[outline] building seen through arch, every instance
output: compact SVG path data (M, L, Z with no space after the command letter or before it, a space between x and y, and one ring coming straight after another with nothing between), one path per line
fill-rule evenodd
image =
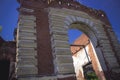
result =
M85 34L82 34L79 38L78 37L76 41L75 39L75 41L71 46L71 51L73 55L73 61L75 70L76 76L78 80L85 80L83 79L90 80L94 79L98 80L98 76L100 80L103 80L101 79L105 77L100 65L94 49L92 44L89 39Z
M4 62L9 67L4 67L9 71L4 75L8 76L9 80L81 80L90 79L89 74L91 72L94 74L97 79L102 80L119 80L120 72L120 46L116 37L108 20L106 15L103 11L90 8L87 7L81 4L74 0L16 0L19 2L20 6L18 9L19 13L18 24L17 28L14 33L15 37L15 42L5 42L5 41L1 39L0 55L2 55L0 59L0 65L3 65ZM74 44L69 45L68 38L68 30L71 29L76 29L83 32L84 34L75 41Z

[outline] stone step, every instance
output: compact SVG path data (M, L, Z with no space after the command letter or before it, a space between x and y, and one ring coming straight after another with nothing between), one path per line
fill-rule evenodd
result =
M118 57L120 57L120 51L118 52L117 53Z
M36 24L34 23L29 23L25 22L27 23L19 23L19 26L25 26L36 27Z
M34 58L30 58L20 57L22 58L18 57L17 56L16 62L25 62L23 61L28 62L37 62L37 60L34 56Z
M120 73L120 67L115 67L117 68L112 68L112 71L116 73Z
M101 50L105 53L112 53L114 51L111 49L103 49Z
M53 20L48 21L52 24L64 26L62 25L66 24L62 21L57 21L53 19Z
M65 13L61 14L63 13L57 14L55 14L59 12L60 11L53 13L55 11L51 12L50 10L49 15L49 16L52 20L53 17L53 19L57 17L59 17L61 20L61 18L65 18L67 16L63 15ZM51 15L51 13L52 13L52 14Z
M20 15L20 17L19 15L20 19L25 20L34 20L35 22L36 18L36 17L32 15Z
M58 25L50 23L49 26L49 28L54 27L59 27L66 29L64 26L66 25L56 24ZM63 27L61 27L61 26L62 26Z
M22 61L24 60L17 62L18 67L20 64L21 66L24 65L37 65L37 61L33 60L35 61Z
M25 24L24 23L32 24L36 24L35 21L36 20L25 19L21 19L20 18L19 23Z
M17 76L22 75L27 75L38 74L38 70L37 67L19 67L21 68L17 68L17 74L16 72Z
M68 14L66 15L70 14L68 15L73 15L76 16L74 15L79 16L81 15L79 14L83 15L81 16L86 18L87 17L88 18L89 17L87 13L86 15L86 13L81 11L75 10L64 8L61 10L60 11L64 14Z
M114 49L118 52L120 52L120 48L118 47Z
M117 38L114 32L109 31L109 33L112 39L116 39L117 41Z
M68 41L66 41L54 40L53 46L54 44L56 48L57 47L60 47L65 48L70 47L68 43Z
M62 31L66 31L66 28L64 26L60 27L56 26L51 26L50 29L51 31L58 30Z
M23 26L21 27L20 25L19 30L31 30L29 31L34 30L36 30L35 27L31 26L27 27L29 26Z
M19 35L20 36L26 37L24 36L35 37L36 36L35 33L31 32L20 32Z
M68 37L64 35L55 35L55 34L51 37L51 41L54 42L54 40L59 40L64 41L68 41Z
M67 35L69 33L67 31L63 31L56 30L52 31L53 34L60 35Z
M107 53L109 54L104 54L104 57L107 58L111 58L115 57L114 54L111 54Z
M96 36L100 39L107 39L109 38L105 35L98 35Z
M57 64L58 75L59 74L67 74L74 73L74 70L73 63L66 63L62 64Z
M94 27L94 31L95 30L97 34L107 34L104 32L104 28L100 26L102 25L99 24L95 24L98 26Z
M19 40L36 40L36 36L19 36Z
M120 46L118 40L112 40L110 41L114 44L112 45L116 45Z
M61 64L64 63L69 63L73 62L72 55L56 55L56 59L57 63Z
M37 66L33 64L17 64L17 68L27 68L25 67L29 68L33 68Z
M114 57L105 57L105 59L109 62L117 62L116 58Z
M72 10L64 8L60 10L61 9L56 9L50 8L50 14L51 14L55 16L56 14L56 17L59 16L63 17L61 16L66 17L64 16L69 15L80 16L80 13L82 17L89 18L88 14L86 14L86 13L74 10ZM74 13L73 14L73 12L74 12Z
M23 51L25 52L21 51L19 52L18 53L16 56L37 56L37 51L29 52L31 51L25 51L27 52Z
M68 40L68 36L66 35L56 35L54 34L52 35L54 39L63 40L63 41L66 40L64 41Z
M52 23L57 22L63 22L64 24L63 20L64 22L65 17L62 17L58 16L58 18L55 18L55 15L51 15L50 17L49 15L49 21L50 23L54 22Z
M110 54L108 53L113 53L113 50L111 49L103 49L103 51L102 49L103 53L108 54L106 53Z
M60 20L60 21L65 19L66 16L62 15L51 14L47 15L50 17L50 20ZM56 17L57 17L57 18L56 19Z
M36 30L34 29L22 29L18 31L23 32L27 32L36 33Z
M56 43L57 44L52 46L52 47L63 48L69 48L71 46L68 45Z
M37 55L37 51L33 48L18 48L17 51L19 54L17 55L27 55L25 56L30 55L36 56Z
M23 45L28 45L31 44L29 45L36 44L37 44L35 40L20 40L19 39L18 44L22 45L25 44Z
M57 18L57 20L55 17L54 19L52 15L49 19L49 23L52 24L56 24L57 23L61 25L64 25L64 18L63 20L61 16L60 18L62 19Z
M34 40L19 40L18 43L22 43L20 44L25 43L36 43L36 41Z
M27 47L30 48L28 47L33 48L37 48L37 43L33 42L19 42L18 45L18 47Z
M70 50L66 51L59 49L61 50L55 50L55 49L54 47L52 53L55 55L65 55L69 54L72 55L71 51Z
M105 33L103 28L98 28L94 30L98 30L94 33L99 34L107 34ZM95 26L94 28L96 28Z
M32 76L34 77L19 77L18 80L58 80L57 77L58 76L48 76L40 77L36 77Z
M33 9L25 8L21 7L19 10L19 11L28 12L34 12L34 10Z
M110 46L105 46L103 47L102 48L103 51L106 51L113 48Z
M120 67L118 63L112 62L114 63L110 64L110 67L113 68Z
M120 46L119 45L115 45L113 46L115 50L116 49L119 48L120 50Z
M98 41L100 42L98 43L103 44L110 44L110 42L107 38L107 40L102 40L104 39Z
M109 64L109 67L114 68L115 67L119 67L119 65L116 59L117 58L105 58Z
M35 56L31 55L25 55L27 56L23 55L18 55L18 57L17 55L18 59L23 59L27 58L25 59L29 58L33 58L34 60Z
M103 50L108 49L112 49L112 46L109 44L101 44Z
M55 54L58 55L72 55L70 49L71 48L55 48Z

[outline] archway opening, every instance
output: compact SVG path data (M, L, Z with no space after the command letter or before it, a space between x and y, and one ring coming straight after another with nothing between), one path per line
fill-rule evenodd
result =
M92 47L92 44L89 37L84 33L82 31L75 29L70 29L69 31L68 29L69 41L69 42L71 50L73 61L74 66L77 79L80 80L78 79L82 80L86 79L87 80L98 80L98 78L96 74L95 69L96 68L95 65L97 63L95 59L94 61L95 57Z
M80 37L83 32L80 31L76 29L69 29L68 32L69 40L69 44L73 44L75 40L79 37Z
M10 62L9 60L0 60L0 80L8 80L9 78L9 74Z

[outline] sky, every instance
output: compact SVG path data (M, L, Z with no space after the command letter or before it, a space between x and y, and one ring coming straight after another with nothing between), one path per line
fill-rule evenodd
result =
M2 26L2 32L0 34L4 40L9 41L13 40L14 36L13 38L13 32L15 27L17 27L18 13L16 9L19 7L19 3L18 5L17 0L0 0L0 26ZM120 42L120 19L119 21L120 17L120 0L76 0L78 1L82 4L87 5L85 6L91 7L96 9L100 9L104 11L106 12L104 13L106 13L113 28L113 29L115 32ZM69 32L70 42L71 43L79 36L80 36L81 33L78 31L74 30L70 30Z
M20 6L19 5L16 1L17 0L0 0L0 26L2 26L2 32L0 34L4 40L9 41L13 40L13 33L14 29L17 25L18 16L18 12L17 12L16 8Z
M109 20L112 26L113 30L114 30L117 37L120 43L120 0L76 0L78 1L82 4L87 6L98 10L102 10L106 13ZM71 43L76 39L71 39L73 34L73 31L72 29L70 32L69 30L70 42ZM75 37L79 37L80 33L78 31L74 32L74 34L77 34L73 36Z

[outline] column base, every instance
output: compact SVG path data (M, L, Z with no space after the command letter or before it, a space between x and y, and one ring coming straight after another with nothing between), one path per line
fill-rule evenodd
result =
M76 80L76 78L74 74L69 74L71 75L64 75L50 76L41 76L43 77L39 76L31 76L33 75L29 76L26 76L17 78L17 80Z

